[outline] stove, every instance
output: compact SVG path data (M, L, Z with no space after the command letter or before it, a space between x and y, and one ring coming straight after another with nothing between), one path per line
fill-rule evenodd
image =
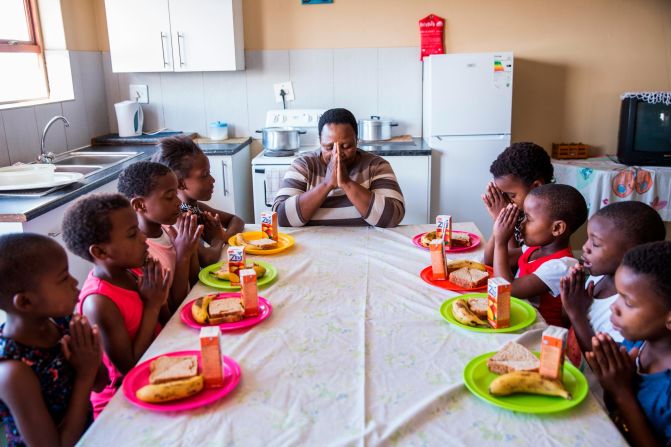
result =
M256 223L260 223L260 212L265 211L270 211L281 179L296 158L303 152L315 150L319 147L318 122L325 109L297 109L283 110L271 110L266 113L265 127L295 127L307 132L300 135L300 148L296 151L264 151L251 160L252 168L254 211Z

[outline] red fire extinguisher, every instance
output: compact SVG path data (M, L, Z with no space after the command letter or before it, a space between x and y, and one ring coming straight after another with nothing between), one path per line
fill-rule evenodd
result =
M429 14L429 15L419 20L419 24L421 39L421 49L420 60L432 54L444 54L445 52L443 42L443 32L445 25L445 21L444 19L433 14Z

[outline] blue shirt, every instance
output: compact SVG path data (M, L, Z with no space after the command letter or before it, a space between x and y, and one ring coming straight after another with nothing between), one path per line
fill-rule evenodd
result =
M658 438L662 441L663 445L671 446L671 370L668 370L652 374L640 373L639 357L636 360L637 372L636 384L637 390L637 398L645 414L647 419L653 428ZM631 342L625 339L622 344L629 351L634 348L643 346L643 341Z

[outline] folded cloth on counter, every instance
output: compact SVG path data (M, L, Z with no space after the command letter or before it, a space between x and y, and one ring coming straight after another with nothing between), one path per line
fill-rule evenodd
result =
M277 193L280 189L285 173L290 169L287 167L275 167L271 168L265 168L265 182L264 180L266 206L272 206L274 200Z

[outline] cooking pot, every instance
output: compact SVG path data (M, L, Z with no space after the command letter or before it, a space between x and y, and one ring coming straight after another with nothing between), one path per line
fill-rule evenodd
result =
M268 127L255 131L258 133L262 133L262 142L264 149L271 151L278 150L297 150L300 146L299 134L304 134L307 132L298 128L288 127Z
M373 115L368 119L363 119L358 121L358 137L360 141L378 141L391 139L391 127L398 126L398 123L391 122L390 120L382 119L378 116Z

